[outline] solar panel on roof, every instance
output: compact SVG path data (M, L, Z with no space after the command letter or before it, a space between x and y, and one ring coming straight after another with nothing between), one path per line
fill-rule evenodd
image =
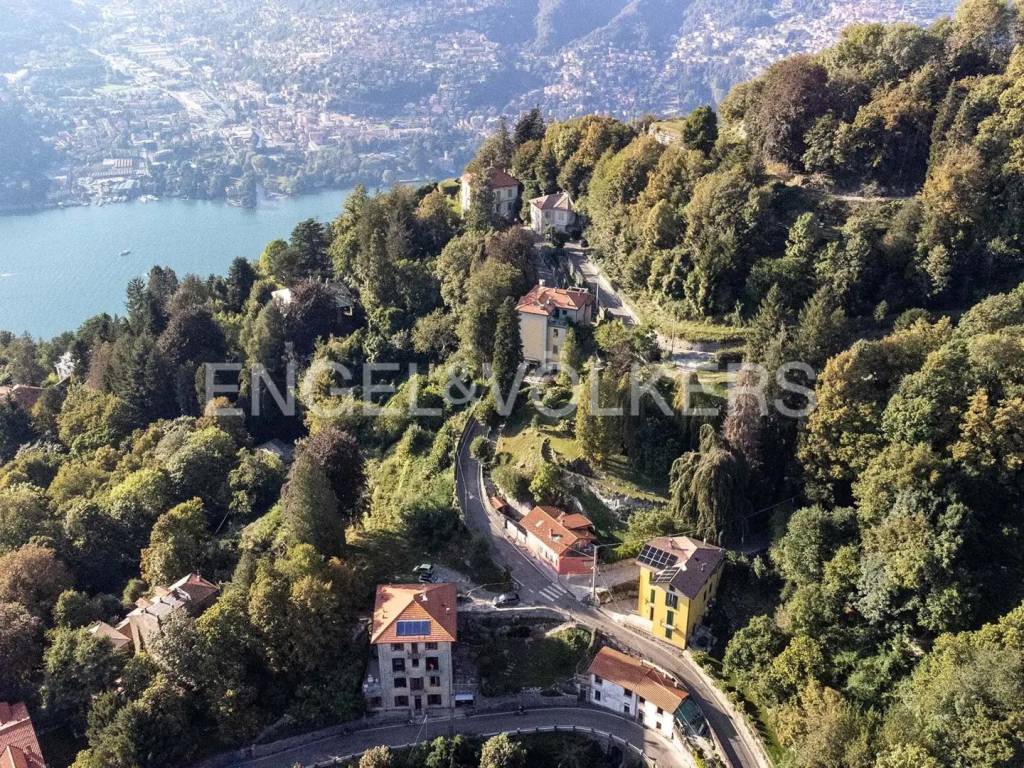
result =
M647 543L643 548L637 559L639 563L649 566L657 570L663 569L676 563L678 559L676 555L657 548Z
M651 584L659 584L670 583L679 572L680 568L677 566L675 567L671 567L664 569L656 574L652 580Z
M430 626L432 622L425 620L416 620L414 621L398 621L396 628L397 635L401 637L424 636L430 635L431 631Z

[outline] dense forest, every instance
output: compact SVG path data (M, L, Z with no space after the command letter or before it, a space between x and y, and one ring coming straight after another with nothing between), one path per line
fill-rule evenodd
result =
M668 504L632 515L627 540L687 529L730 545L747 513L793 498L771 522L775 538L766 556L732 556L722 589L758 597L721 601L714 622L723 635L716 669L758 715L781 763L799 768L1010 768L1024 764L1024 562L1021 558L1024 443L1024 106L1024 53L1016 8L996 0L969 0L949 19L924 30L908 25L853 26L826 52L784 60L732 92L716 111L702 107L676 123L677 139L662 142L654 118L627 123L595 116L547 124L535 110L485 141L471 167L506 167L524 183L523 200L564 188L573 195L598 260L653 317L729 325L744 342L743 357L770 369L801 359L816 369L812 415L795 420L733 397L719 419L690 416L678 382L664 385L672 416L646 405L624 420L582 412L565 423L593 472L614 456L668 485ZM358 716L367 646L358 628L376 585L428 556L448 562L484 584L502 579L483 540L473 540L453 503L452 460L469 406L446 397L447 367L457 368L464 385L485 388L484 364L507 392L522 356L513 302L538 280L532 238L479 205L460 218L450 184L354 193L330 225L308 220L253 260L236 259L226 276L179 276L161 267L128 285L124 315L100 315L52 341L0 334L0 384L41 385L35 404L0 401L0 700L28 700L42 723L67 733L76 767L154 768L220 748ZM658 357L653 328L606 323L576 332L562 353L594 387L548 382L544 402L622 399L630 366ZM217 603L199 617L174 619L151 652L126 657L84 627L123 616L138 597L191 571L223 585ZM237 396L206 401L207 363L238 361L217 383L239 385ZM292 464L255 447L272 437L297 442ZM300 392L295 418L282 413L268 383ZM342 281L359 299L353 314L339 312L332 281ZM556 494L561 470L552 467L532 493ZM59 383L52 367L67 351L76 373ZM495 398L488 394L475 415L492 418ZM293 289L287 306L270 297L279 286ZM437 409L429 415L411 415L410 403ZM344 364L350 381L323 366Z

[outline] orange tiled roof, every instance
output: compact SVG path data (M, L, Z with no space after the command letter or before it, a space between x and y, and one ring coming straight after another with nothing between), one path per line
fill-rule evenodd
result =
M455 642L457 634L456 588L454 584L392 584L377 586L371 633L371 644L406 642ZM414 636L399 636L397 627L398 621L429 621L429 634Z
M640 660L608 647L602 647L588 668L588 673L602 678L631 691L668 712L674 712L689 694L680 688L668 677Z
M560 209L572 212L572 202L568 193L564 192L557 192L555 193L531 199L530 203L541 210L547 210Z
M42 768L41 752L27 708L23 702L12 703L0 702L0 768Z
M578 310L593 303L594 299L592 294L586 289L574 288L557 288L538 285L520 299L516 307L517 311L533 314L550 315L557 309L570 310Z
M531 535L539 539L543 545L560 556L582 543L590 541L593 537L589 531L581 531L580 528L571 529L562 522L567 516L555 507L535 506L520 522L523 528ZM590 521L583 516L579 515L586 523L590 526Z
M490 168L486 172L488 186L492 189L498 189L512 187L519 187L520 181L516 178L502 169ZM471 183L475 177L475 174L470 173L466 173L459 179Z

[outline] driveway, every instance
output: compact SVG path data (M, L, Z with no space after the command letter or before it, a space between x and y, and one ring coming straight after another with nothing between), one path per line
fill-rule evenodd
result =
M724 695L689 657L656 640L617 623L599 609L579 602L560 585L554 583L516 547L504 538L496 515L490 512L483 486L480 464L470 455L469 446L475 436L486 433L481 425L473 420L468 427L456 459L456 481L458 498L469 526L489 539L497 559L509 568L515 580L521 584L520 593L524 606L532 605L555 608L580 623L597 629L626 649L631 650L672 673L684 684L696 703L700 706L727 762L733 768L769 768L754 734L747 727L741 716L736 714Z
M551 707L527 710L519 715L508 712L462 716L413 724L407 723L371 727L345 734L325 736L266 756L233 763L230 768L288 768L296 764L311 766L339 759L356 757L374 746L407 747L428 742L437 737L459 734L487 738L498 733L537 732L561 730L591 733L598 739L606 741L613 737L619 744L626 743L653 759L659 767L686 768L691 765L683 755L664 738L632 721L610 712L588 707Z

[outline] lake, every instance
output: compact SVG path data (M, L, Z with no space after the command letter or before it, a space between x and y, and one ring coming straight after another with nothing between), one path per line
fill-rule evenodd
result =
M218 201L190 201L173 199L43 211L31 214L0 216L0 328L45 338L76 328L87 318L101 312L124 314L125 287L132 277L144 275L153 265L171 266L180 277L190 272L202 275L225 273L231 261L239 255L255 261L268 241L288 237L295 224L304 219L333 220L349 191L343 190L262 202L256 210L237 208Z

